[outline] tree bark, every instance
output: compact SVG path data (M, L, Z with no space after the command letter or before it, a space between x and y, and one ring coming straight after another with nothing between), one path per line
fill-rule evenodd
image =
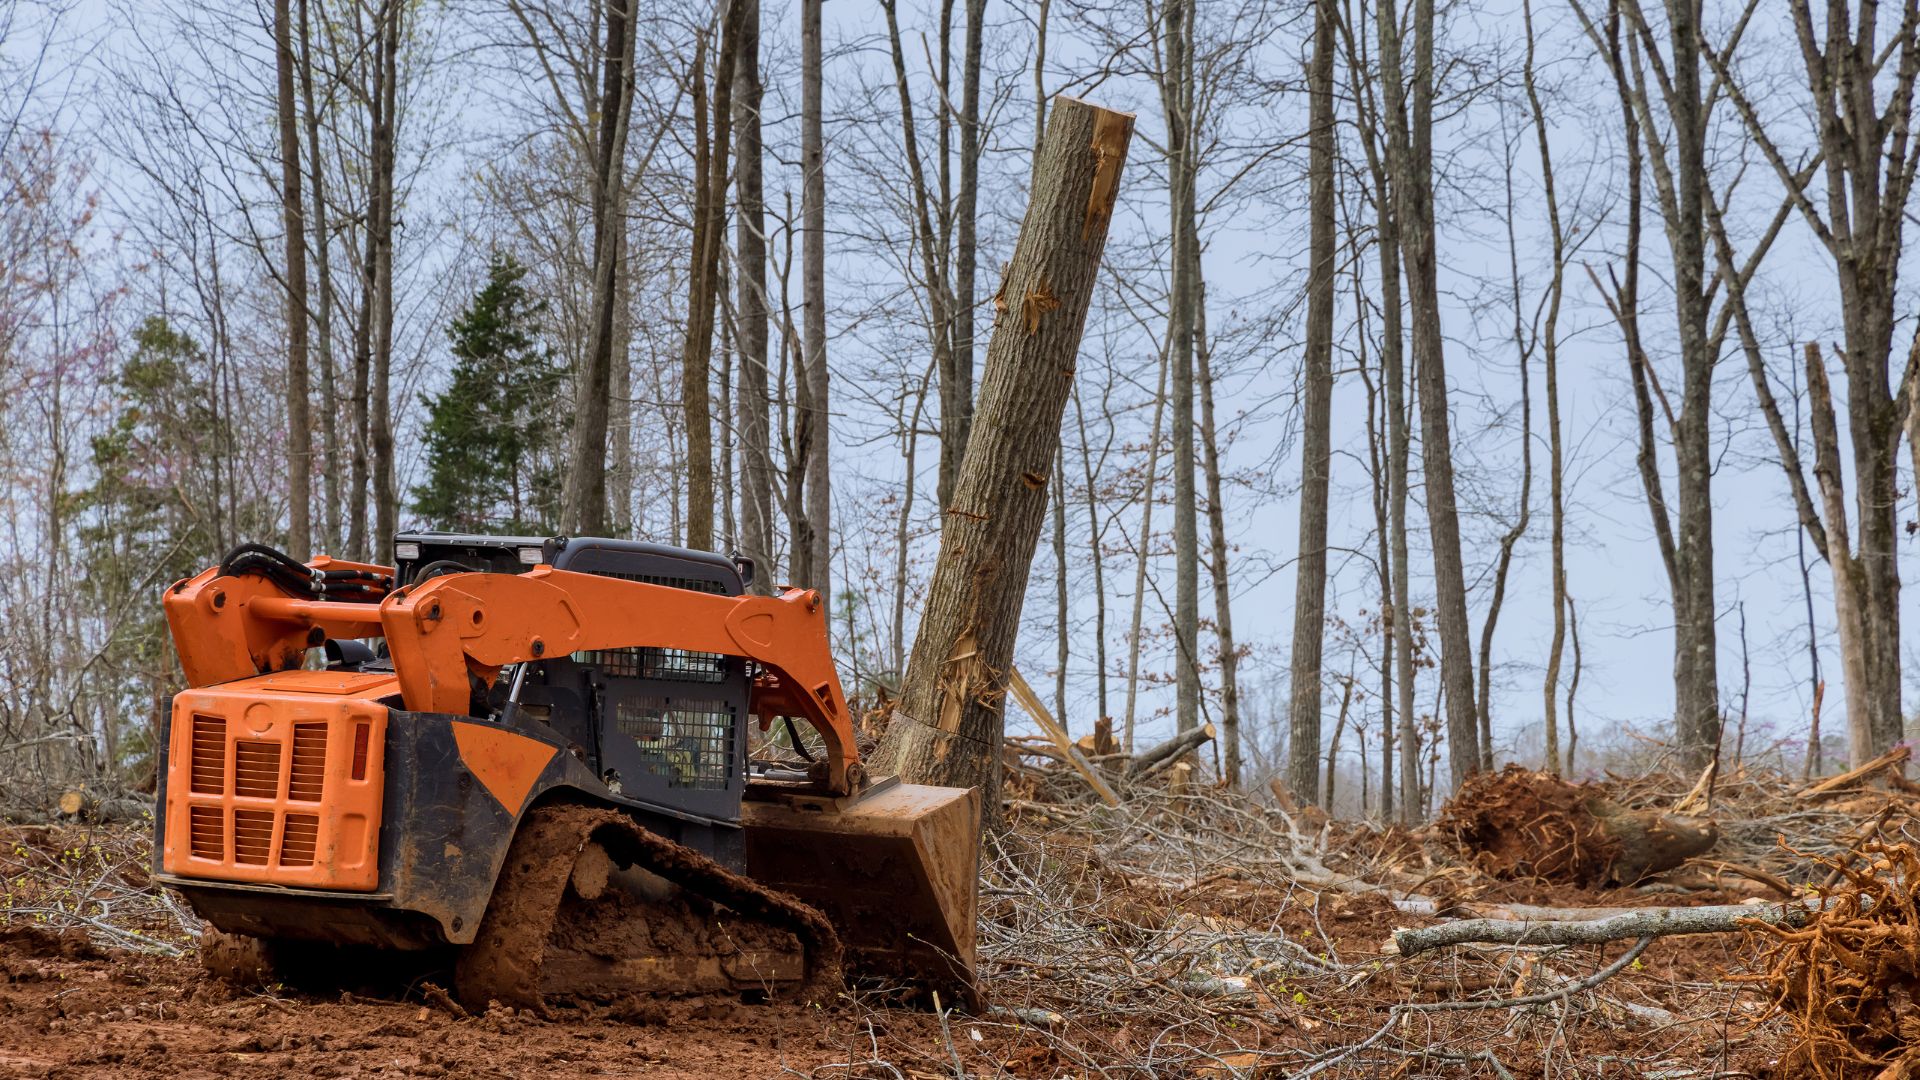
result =
M1840 359L1846 374L1847 410L1859 535L1857 552L1839 540L1844 499L1825 498L1831 541L1825 543L1802 506L1803 526L1833 568L1836 611L1841 626L1851 751L1855 765L1903 738L1899 653L1898 450L1912 407L1920 337L1916 337L1904 374L1894 382L1891 356L1908 201L1920 161L1920 146L1912 137L1913 99L1920 72L1920 13L1912 1L1901 5L1901 22L1886 42L1878 35L1878 4L1828 4L1819 26L1807 0L1794 0L1789 6L1803 62L1826 188L1825 215L1800 191L1799 177L1769 135L1720 54L1704 50L1756 143L1790 193L1805 224L1828 251L1836 271L1844 336ZM1804 487L1799 462L1781 457L1797 492ZM1820 452L1820 405L1814 404L1816 455ZM1837 458L1821 486L1841 481ZM1765 407L1764 376L1755 378ZM1777 408L1769 417L1779 439Z
M1561 772L1557 695L1567 632L1567 579L1564 548L1565 529L1564 454L1558 378L1558 319L1564 288L1566 239L1559 212L1547 121L1535 80L1536 39L1530 0L1522 2L1527 39L1524 80L1540 165L1551 243L1551 274L1542 341L1549 445L1550 543L1550 599L1553 609L1553 627L1543 686L1546 770L1555 773Z
M946 222L947 205L943 199L937 208L928 183L919 146L916 117L895 0L882 0L893 66L910 190L909 196L912 227L920 254L921 284L927 301L929 341L939 379L941 449L936 492L943 508L950 504L955 478L970 429L972 412L971 389L963 391L953 353L953 311L955 300L947 271L950 252L945 245L946 232L936 226L936 212ZM948 159L943 152L939 162L944 177Z
M1451 449L1449 403L1440 308L1432 182L1432 115L1434 96L1434 0L1413 0L1414 64L1410 91L1411 113L1398 173L1397 198L1412 316L1412 348L1421 419L1423 465L1434 571L1442 683L1445 688L1450 773L1456 787L1481 767L1478 724L1475 716L1473 662ZM1382 49L1382 64L1399 68L1397 41L1392 58Z
M624 161L632 107L634 42L632 0L605 0L604 43L601 59L600 105L593 163L593 199L592 286L585 367L576 376L574 429L565 496L564 526L576 534L597 535L607 532L607 467L616 307L618 299L620 233L624 227Z
M1561 945L1602 944L1617 940L1684 934L1737 932L1753 922L1800 927L1821 904L1801 901L1766 905L1733 905L1640 909L1583 922L1488 919L1462 920L1425 928L1395 930L1392 941L1396 954L1407 957L1438 948L1470 943L1526 945Z
M720 254L724 228L730 138L733 67L738 52L745 0L729 0L720 47L715 52L711 134L705 132L704 80L696 73L694 123L699 132L696 144L696 197L693 277L689 286L689 314L682 354L682 407L687 436L687 490L685 545L705 551L714 547L714 489L712 413L710 383L715 312L721 286Z
M1194 69L1192 57L1193 0L1168 0L1162 19L1164 53L1161 92L1167 127L1167 166L1171 212L1170 246L1169 349L1172 378L1173 505L1176 584L1174 623L1176 679L1176 728L1184 731L1198 724L1201 687L1198 665L1198 556L1194 421L1194 343L1196 311L1200 301L1195 275L1198 268L1194 87Z
M311 503L312 439L309 376L309 312L306 264L306 220L302 197L301 155L294 84L296 62L293 46L292 15L289 0L275 0L274 17L284 245L285 314L287 327L286 395L289 520L288 554L303 562L312 553Z
M1331 402L1334 378L1332 364L1335 271L1333 54L1336 13L1332 0L1319 0L1315 5L1315 36L1309 71L1309 213L1310 241L1301 446L1301 475L1293 635L1290 664L1289 747L1289 784L1297 798L1319 805L1321 793L1317 772L1321 741L1321 697L1327 563L1328 504L1331 458Z
M1132 117L1065 97L1056 99L1034 176L1029 209L999 294L1001 300L981 386L979 427L962 465L895 717L875 755L876 767L918 782L981 787L990 815L998 805L1003 717L1002 694L1011 663L1032 559L1048 508L1048 482L1079 347L1132 128Z
M1391 555L1392 603L1388 609L1392 624L1397 680L1397 714L1399 757L1399 806L1402 823L1413 825L1422 817L1421 746L1415 718L1416 662L1413 645L1413 611L1410 593L1410 558L1407 517L1410 490L1411 424L1407 390L1402 292L1402 254L1398 194L1399 161L1406 154L1404 127L1405 96L1401 64L1397 5L1388 0L1377 7L1375 28L1379 46L1385 132L1371 131L1366 144L1371 151L1385 135L1384 153L1373 152L1371 163L1374 175L1382 331L1382 377L1388 433L1388 508Z
M331 272L330 243L324 180L325 172L320 151L320 117L314 87L311 38L307 0L299 0L300 79L306 130L308 176L310 180L312 212L311 240L319 295L313 305L320 369L323 506L321 540L326 553L340 557L343 538L343 485L335 359L332 348L332 320L334 297Z
M790 572L798 582L830 597L829 374L827 365L824 256L825 236L825 183L823 121L822 0L800 0L802 86L801 90L803 365L796 379L805 392L797 395L796 442L804 448L804 510L801 528L797 528Z
M380 107L374 129L374 182L375 188L373 234L375 308L372 346L373 380L370 426L375 532L371 547L376 561L391 565L393 536L398 522L390 391L394 313L393 283L398 61L404 3L399 0L386 0L378 58Z
M1166 389L1170 366L1168 353L1163 347L1156 389L1141 502L1142 508L1140 533L1135 548L1135 573L1132 597L1126 696L1121 743L1124 752L1131 753L1134 743L1139 683L1139 667L1142 649L1141 633L1147 586L1147 571L1152 545L1155 496L1167 399Z
M1204 302L1197 312L1196 352L1198 387L1200 393L1202 462L1206 486L1210 545L1210 562L1221 685L1222 770L1226 784L1238 788L1242 778L1241 720L1238 685L1239 655L1233 627L1231 577L1224 511L1223 484L1214 407L1214 383L1211 348L1206 329L1206 314ZM1197 268L1199 261L1196 256L1191 263Z
M740 364L736 426L741 461L739 501L740 549L762 569L753 587L760 591L770 590L774 581L772 467L769 419L769 309L766 278L767 246L763 185L762 114L763 85L760 69L760 0L743 0L733 88L733 119L736 142L736 180L737 202L735 258L737 336Z

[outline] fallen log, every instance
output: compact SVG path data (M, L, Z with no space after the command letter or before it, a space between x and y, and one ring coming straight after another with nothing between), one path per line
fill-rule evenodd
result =
M1892 770L1897 775L1911 757L1912 751L1910 746L1901 744L1862 765L1832 777L1827 778L1802 789L1796 797L1802 800L1816 801L1837 795L1860 783Z
M1621 940L1678 935L1733 932L1754 924L1800 927L1823 905L1817 900L1786 903L1726 905L1685 908L1665 907L1634 910L1580 922L1481 919L1463 920L1420 929L1398 928L1383 948L1385 954L1407 956L1460 944L1553 945L1601 944Z
M1215 737L1215 727L1209 723L1177 734L1172 738L1139 754L1127 767L1126 774L1130 779L1139 779L1151 776Z

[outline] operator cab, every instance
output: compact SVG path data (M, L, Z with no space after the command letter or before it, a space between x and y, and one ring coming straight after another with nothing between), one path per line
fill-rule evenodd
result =
M643 647L586 651L519 664L506 670L485 697L485 712L503 721L544 723L568 742L570 750L616 795L723 819L736 818L744 785L751 678L748 661L741 657L668 648ZM395 535L395 581L410 586L448 572L523 573L542 563L558 569L726 596L741 596L754 579L751 560L637 541L597 538L488 536L434 532L411 532ZM377 670L392 663L385 658L364 664L364 670Z

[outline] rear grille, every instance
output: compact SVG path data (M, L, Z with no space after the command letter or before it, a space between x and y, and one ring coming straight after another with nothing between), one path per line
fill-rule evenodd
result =
M279 766L282 746L278 741L240 740L234 743L234 795L245 797L271 799L279 795Z
M223 717L195 713L192 717L190 792L197 794L221 795L224 790L224 770L226 722Z
M217 806L195 806L190 809L190 851L194 857L218 861L224 857L225 846L223 810Z
M323 722L294 724L292 752L287 795L289 801L306 802L320 802L322 798L327 741L327 725Z
M194 691L191 701L177 699L171 734L162 868L181 877L283 886L367 891L378 887L378 844L382 790L380 776L387 719L385 708L364 700L337 697L334 678L311 673L323 694L272 694L247 687ZM288 672L276 678L298 681L304 674Z
M317 815L290 812L285 815L280 852L278 862L280 866L313 866L317 847L319 822Z
M237 863L252 865L267 865L272 845L275 813L269 810L235 809L233 813L234 827L234 858Z

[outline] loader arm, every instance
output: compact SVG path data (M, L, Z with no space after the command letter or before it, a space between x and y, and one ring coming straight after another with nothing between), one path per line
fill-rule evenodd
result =
M556 569L542 564L523 574L457 573L438 576L388 596L377 604L293 598L258 578L226 576L213 569L172 588L164 601L190 684L204 686L297 666L307 648L328 638L385 637L406 707L413 711L468 714L474 677L490 687L506 665L590 650L648 647L743 656L762 667L752 689L751 709L763 722L787 715L805 719L820 734L826 753L825 787L836 796L856 792L865 782L843 692L831 655L821 598L816 591L789 589L779 596L727 596Z

